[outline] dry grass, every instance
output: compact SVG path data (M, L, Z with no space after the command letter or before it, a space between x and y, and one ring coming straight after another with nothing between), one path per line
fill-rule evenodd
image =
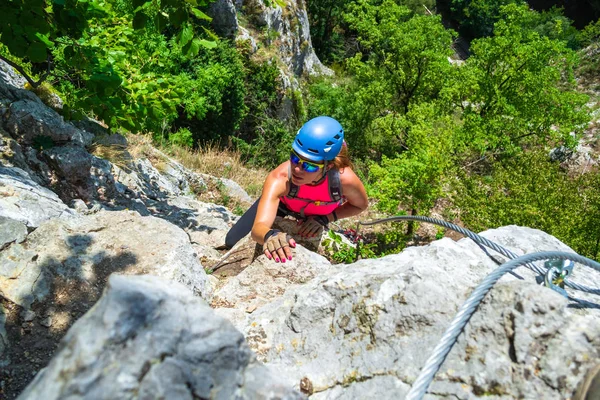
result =
M112 145L94 144L90 147L89 152L99 158L101 158L109 161L120 168L125 170L129 169L129 165L133 159L130 153L128 152L126 147L121 146L117 145Z
M189 170L213 176L217 178L226 178L235 181L252 197L259 197L264 181L269 171L265 169L250 169L244 166L239 153L231 150L220 149L216 146L209 146L196 150L191 150L187 148L176 146L168 146L159 150L176 160ZM129 144L128 150L134 158L147 157L157 169L167 160L160 160L158 154L153 151L154 147L149 136L131 135L127 137Z
M151 137L146 135L133 134L127 136L128 148L129 153L136 159L144 157L154 157L153 152L154 147L152 143Z
M226 178L234 181L244 188L249 195L253 197L260 195L264 181L269 171L265 169L250 169L244 166L239 153L231 150L221 149L215 146L210 146L194 151L184 148L174 146L164 150L166 152L187 168L194 171L217 177Z

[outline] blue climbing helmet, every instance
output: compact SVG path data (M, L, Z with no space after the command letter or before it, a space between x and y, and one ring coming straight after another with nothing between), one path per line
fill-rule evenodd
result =
M292 147L297 154L306 159L314 162L331 161L338 155L342 147L344 140L344 131L340 123L336 120L327 116L319 116L308 121L300 128L293 142Z

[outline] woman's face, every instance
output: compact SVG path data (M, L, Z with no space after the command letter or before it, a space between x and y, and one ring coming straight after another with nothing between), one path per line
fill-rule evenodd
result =
M323 165L313 162L311 162L302 158L298 156L293 152L290 160L292 176L291 181L296 185L310 184L311 183L319 180L323 175L323 168L319 168L316 172L307 172L305 167L303 169L303 162L306 161L310 164L317 165Z

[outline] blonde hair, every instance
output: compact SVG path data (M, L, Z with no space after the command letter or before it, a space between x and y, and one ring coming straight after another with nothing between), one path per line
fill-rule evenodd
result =
M331 161L331 162L336 169L341 170L344 168L348 167L353 168L353 165L349 157L349 154L346 142L344 142L342 147L339 153L333 161Z

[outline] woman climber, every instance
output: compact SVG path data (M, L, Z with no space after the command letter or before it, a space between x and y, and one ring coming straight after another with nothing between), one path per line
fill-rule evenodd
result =
M368 200L364 186L352 169L342 127L335 119L325 116L320 116L307 121L298 132L292 144L290 159L271 171L265 181L261 196L229 231L226 237L226 246L231 249L237 242L251 231L252 238L258 243L263 245L264 254L270 259L280 262L293 259L290 247L296 247L296 242L285 233L272 228L276 217L293 216L300 225L298 233L301 237L315 237L331 222L359 214L367 208Z

